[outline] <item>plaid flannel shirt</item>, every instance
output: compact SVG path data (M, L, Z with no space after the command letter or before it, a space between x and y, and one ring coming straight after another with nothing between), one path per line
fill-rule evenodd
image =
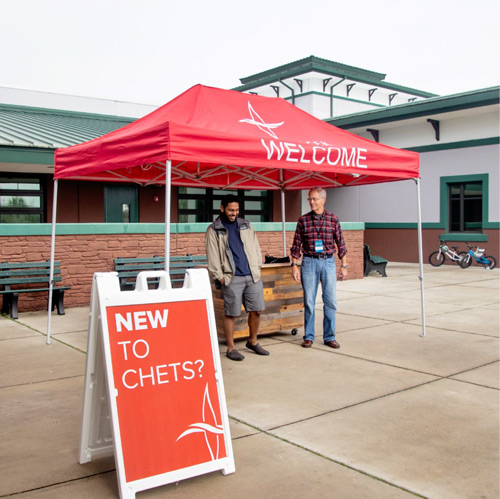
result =
M335 246L337 246L339 259L346 255L347 251L338 216L325 210L320 220L315 220L312 211L300 217L298 221L291 249L291 254L292 258L299 259L302 251L304 256L311 256L315 254L315 240L321 240L323 243L323 253L330 255L334 255L336 251Z

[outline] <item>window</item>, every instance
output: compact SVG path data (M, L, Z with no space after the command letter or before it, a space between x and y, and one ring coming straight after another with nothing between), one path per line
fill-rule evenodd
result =
M179 187L178 190L178 219L179 223L187 223L208 222L209 220L208 206L210 205L211 193L212 189L199 188Z
M12 177L0 176L0 223L13 223L17 224L24 223L40 223L44 222L43 190L40 178L28 177Z
M489 225L489 174L472 174L468 175L446 176L440 178L440 221L439 226L447 232L442 237L452 240L465 240L472 241L487 240L487 234L482 232ZM463 239L451 239L451 237L460 237Z
M450 232L482 232L482 223L483 219L482 208L483 199L482 186L482 181L475 182L453 183L448 184L449 192L449 228Z
M272 195L270 191L246 190L222 190L205 188L178 187L178 219L179 223L212 222L220 213L220 207L222 198L227 195L234 195L238 198L240 207L240 217L244 217L252 222L267 222L271 221L271 209Z

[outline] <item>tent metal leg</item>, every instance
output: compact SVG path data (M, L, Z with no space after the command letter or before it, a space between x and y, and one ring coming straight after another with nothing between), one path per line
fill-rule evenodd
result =
M170 244L170 220L171 212L170 214L171 196L171 161L167 159L166 164L165 193L165 270L168 274L169 270Z
M47 327L47 331L46 344L50 344L51 322L51 318L53 294L54 278L55 243L56 221L57 207L58 185L58 180L54 179L53 203L52 222L51 245L50 259L49 278L49 287L48 306Z
M415 180L417 188L417 200L418 222L418 249L419 255L420 273L419 277L420 281L421 293L421 305L422 327L422 332L421 336L424 337L426 336L425 312L424 289L423 257L422 240L422 228L421 205L421 199L420 178L416 178Z
M287 257L286 240L286 232L285 211L285 193L284 189L281 189L281 207L282 227L282 231L283 253L283 257Z

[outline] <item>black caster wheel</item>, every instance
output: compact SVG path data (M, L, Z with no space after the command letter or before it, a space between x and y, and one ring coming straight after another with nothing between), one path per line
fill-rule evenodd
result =
M291 334L295 336L296 334L297 336L298 331L297 327L296 329L295 327L293 330L292 328Z

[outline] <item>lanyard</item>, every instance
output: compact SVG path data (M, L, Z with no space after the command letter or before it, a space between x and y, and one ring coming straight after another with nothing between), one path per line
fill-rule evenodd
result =
M315 222L316 222L314 215L312 216L313 226L314 229L317 234L317 238L320 239L320 235L324 224L326 219L326 214L324 211L320 219L320 224L318 228Z

